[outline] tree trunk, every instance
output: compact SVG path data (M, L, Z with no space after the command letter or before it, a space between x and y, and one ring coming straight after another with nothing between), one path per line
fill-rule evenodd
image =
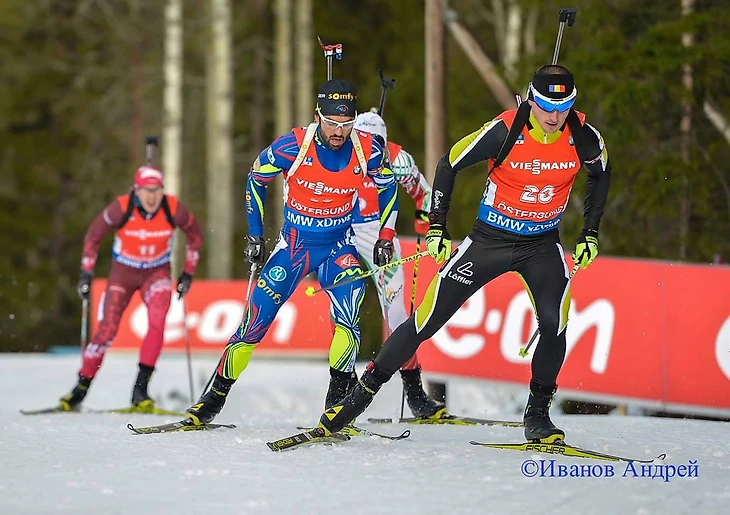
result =
M425 130L425 176L432 185L435 174L436 165L446 149L446 141L445 132L446 120L445 111L446 107L445 88L445 38L443 22L442 0L426 0L425 5Z
M517 71L516 66L520 58L520 48L522 32L522 12L517 0L508 0L505 40L502 60L505 70L505 76L512 81L517 77Z
M448 28L450 33L454 38L472 63L496 99L504 109L511 109L515 107L515 97L509 87L505 82L497 73L492 61L481 48L476 40L462 23L458 19L458 15L452 10L446 18Z
M165 12L164 73L162 151L162 167L165 178L165 188L167 193L180 196L181 192L181 149L183 101L182 97L183 55L183 35L182 0L167 0ZM177 277L182 267L180 262L182 254L183 244L181 237L175 237L174 244L172 262L173 277Z
M267 69L267 64L269 53L266 49L271 48L271 41L261 31L257 36L256 50L253 56L253 79L254 83L250 113L251 145L254 153L250 165L268 142L268 134L265 134L267 115L269 111L268 85L270 84L270 74ZM268 0L256 0L255 4L256 12L256 18L265 26L264 18L268 18Z
M297 53L296 70L297 82L295 90L297 95L296 102L296 124L300 126L308 125L313 119L313 100L314 96L313 73L313 49L314 43L312 13L312 0L297 0L296 23L296 43Z
M291 0L275 0L275 46L274 64L275 118L275 137L290 131L293 125L293 98L291 74L292 68ZM269 226L278 229L283 223L283 179L280 174L270 184L267 189L267 197Z
M210 0L210 28L206 66L207 128L207 205L208 211L206 236L208 275L209 279L230 279L232 270L233 192L232 101L231 12L229 0Z
M684 162L689 166L690 160L690 153L692 122L692 104L693 74L691 64L685 63L682 67L682 83L687 91L681 104L682 114L680 125L680 153ZM689 242L689 222L691 215L691 202L690 181L686 174L687 167L682 168L681 187L679 231L679 258L683 260L687 258L687 250ZM686 16L694 12L694 0L681 0L682 15ZM686 49L694 44L694 34L686 31L682 36L682 44Z
M144 150L144 79L144 36L140 33L131 44L131 64L130 68L131 76L132 114L130 129L130 158L135 168L143 164ZM131 2L132 12L132 20L140 20L140 7L138 1Z

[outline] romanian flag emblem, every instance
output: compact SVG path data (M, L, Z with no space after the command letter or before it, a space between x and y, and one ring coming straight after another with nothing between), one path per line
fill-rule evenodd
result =
M566 91L566 86L564 85L559 84L555 85L549 85L549 92L554 93L565 93Z

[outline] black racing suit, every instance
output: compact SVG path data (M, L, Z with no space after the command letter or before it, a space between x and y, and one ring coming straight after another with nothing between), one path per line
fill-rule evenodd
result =
M554 386L566 353L565 333L570 297L568 282L569 272L565 262L557 227L576 174L581 168L574 149L571 155L575 162L565 161L568 140L574 145L566 122L557 134L545 135L535 120L531 118L508 157L489 177L477 220L472 230L433 279L422 302L412 317L393 332L374 361L379 370L392 375L416 350L419 345L444 325L468 298L487 283L506 272L518 272L528 288L538 319L540 336L532 361L533 380L550 387ZM445 223L456 173L479 162L493 160L498 154L511 124L508 110L474 133L462 139L439 161L433 188L432 222ZM608 193L611 169L601 135L592 127L583 123L582 148L585 159L582 165L588 174L584 216L584 234L596 235ZM551 146L561 141L564 147L561 162L551 162ZM565 180L539 188L531 185L536 177L549 181L563 173ZM548 205L554 199L561 203L550 211L539 212L542 200ZM513 192L515 201L499 200L499 189ZM558 171L562 162L574 171ZM548 217L555 211L559 212L552 219L540 219L541 215ZM515 154L521 161L512 159Z

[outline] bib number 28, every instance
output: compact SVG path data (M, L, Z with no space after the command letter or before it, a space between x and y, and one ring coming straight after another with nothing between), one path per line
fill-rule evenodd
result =
M551 202L555 194L555 190L554 186L550 185L545 186L541 189L533 185L526 185L520 197L521 202L536 204L535 203L539 202L543 204L547 204Z

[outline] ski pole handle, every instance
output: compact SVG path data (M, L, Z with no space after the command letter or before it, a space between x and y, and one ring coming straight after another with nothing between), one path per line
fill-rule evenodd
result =
M362 279L370 277L390 268L396 267L411 261L417 260L428 255L427 251L414 254L379 267L374 268L366 272L359 274L341 282L337 282L327 286L316 289L310 286L305 291L306 296L312 296L322 291L330 290L336 287L343 286Z
M559 29L552 61L553 66L557 64L564 28L566 23L570 26L574 25L578 9L576 8L561 8L559 11Z
M152 165L154 148L159 145L159 140L157 136L148 136L145 138L146 152L146 165Z
M333 59L334 58L341 60L343 51L343 45L340 43L329 45L323 44L321 38L318 36L317 38L320 45L323 50L327 63L327 79L328 81L332 79Z

